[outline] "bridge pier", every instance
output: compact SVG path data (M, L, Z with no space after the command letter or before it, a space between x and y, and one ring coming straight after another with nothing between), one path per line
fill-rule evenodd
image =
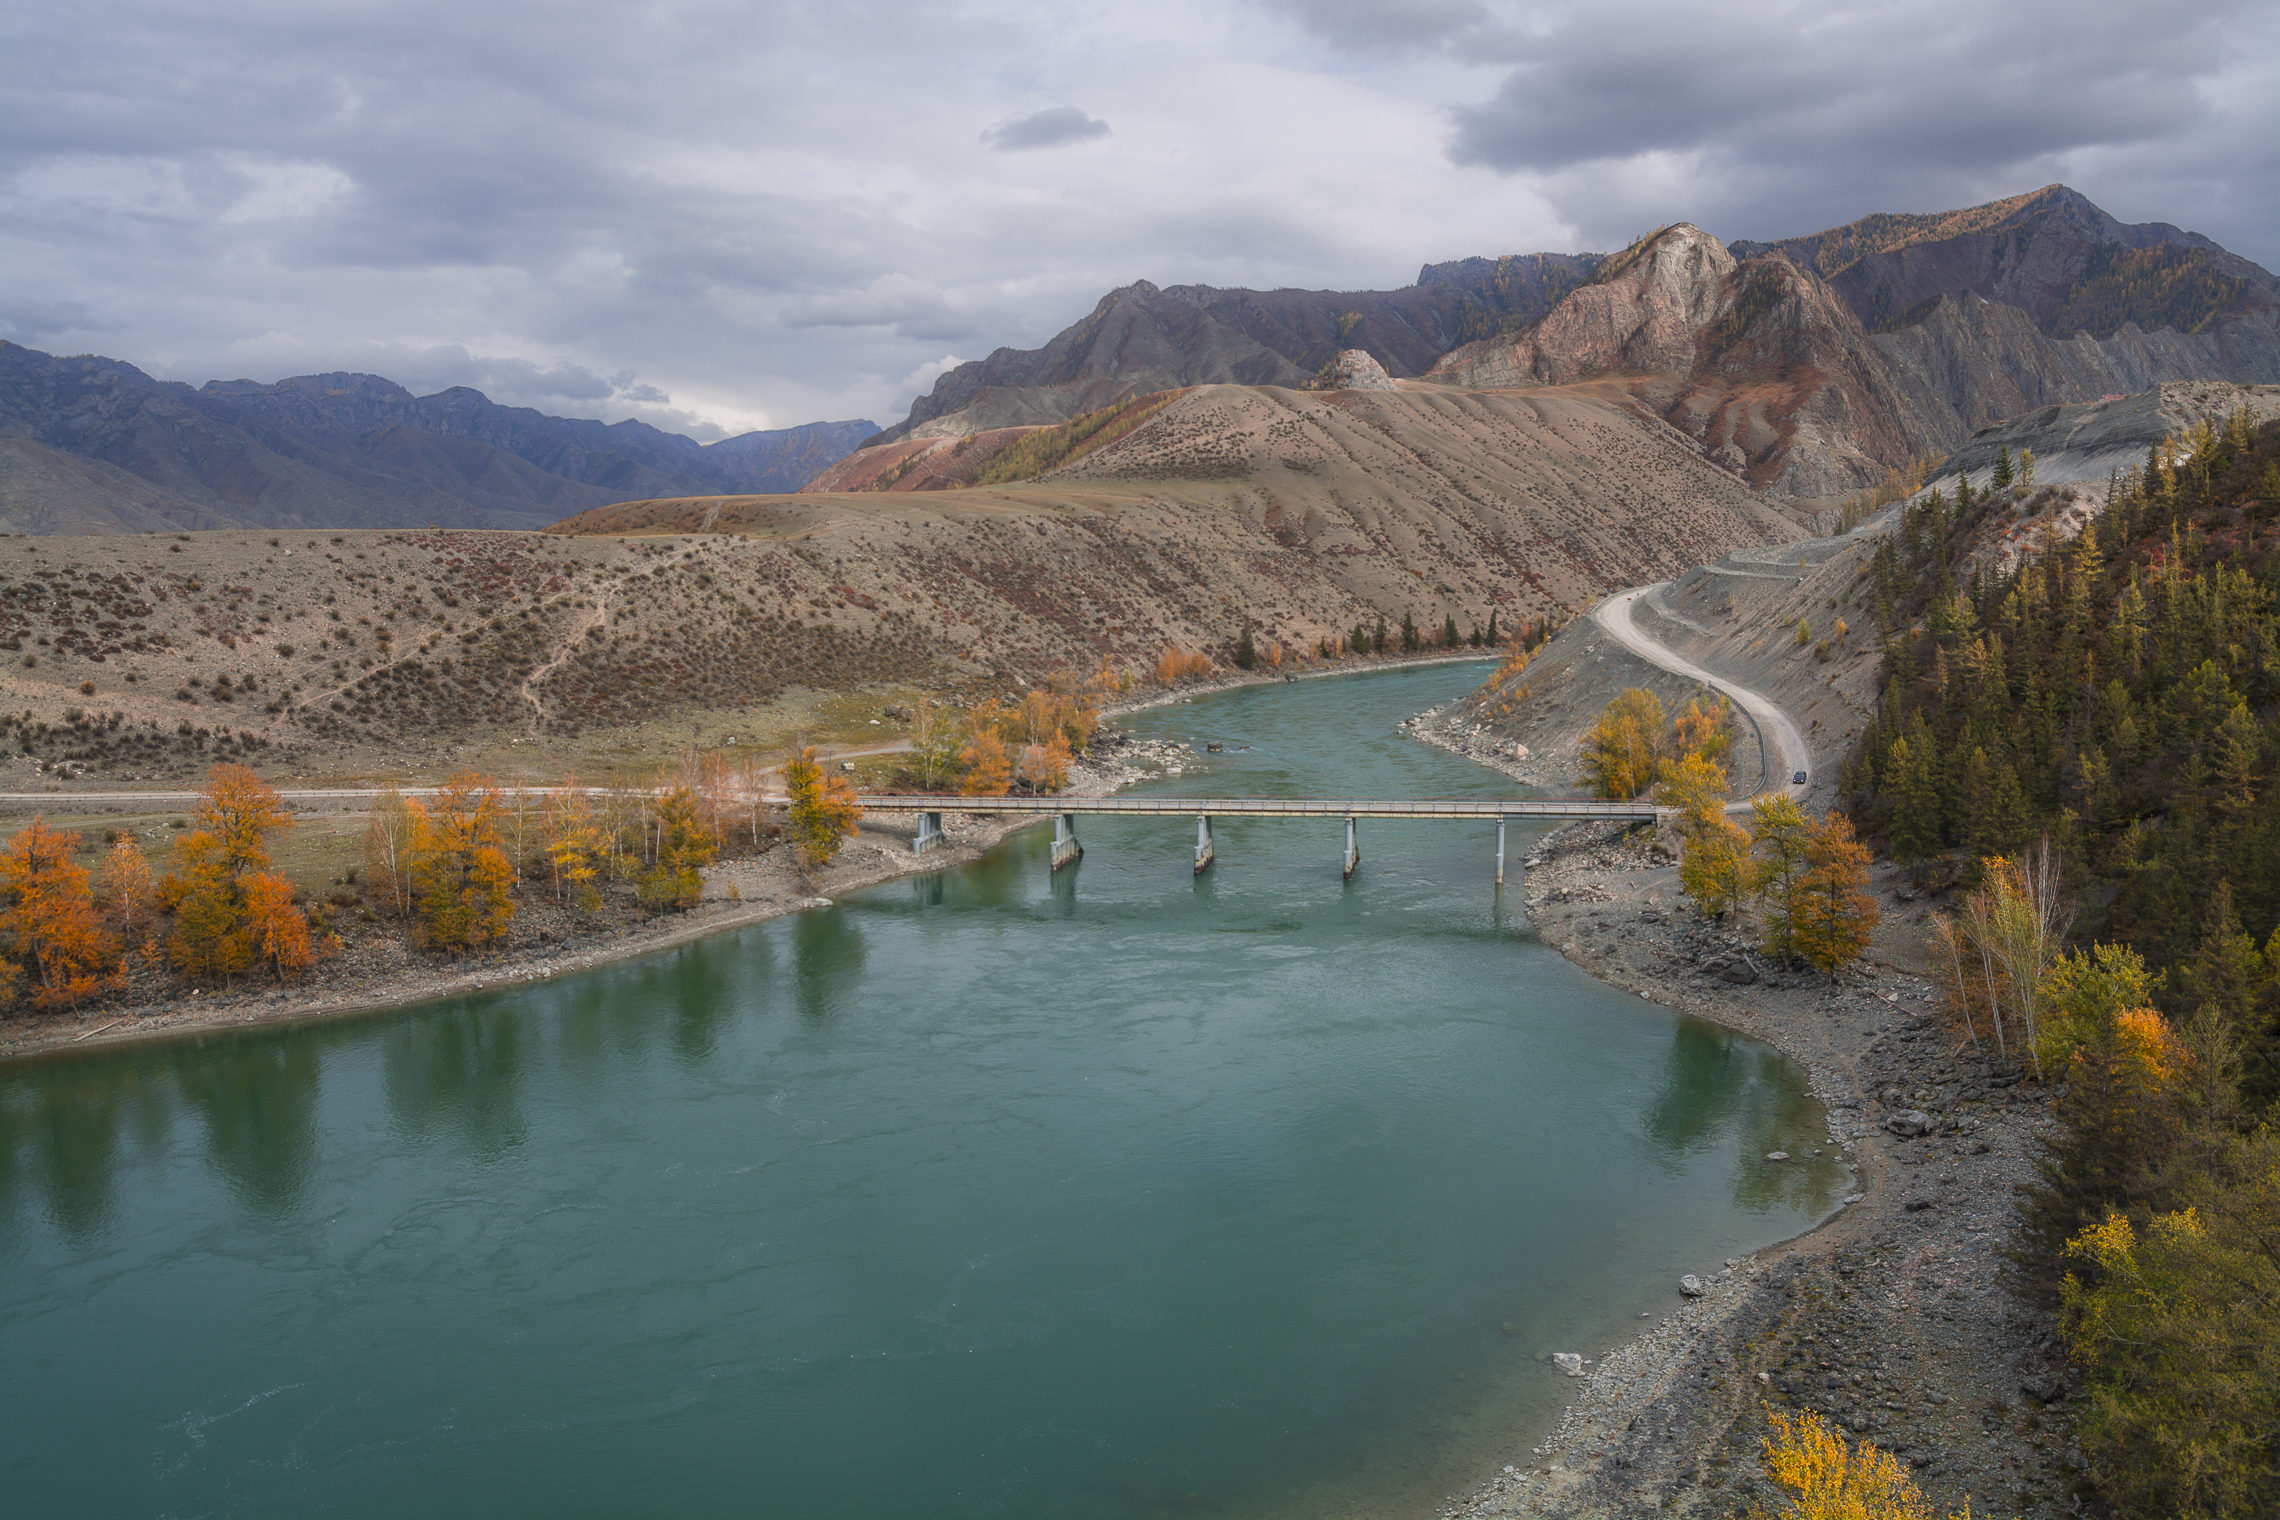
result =
M941 826L942 814L938 812L920 812L917 832L911 846L913 854L923 854L942 846L947 842Z
M1051 851L1051 871L1056 872L1082 858L1083 850L1076 833L1074 814L1058 813L1055 817L1055 831Z
M1360 858L1357 835L1357 819L1350 814L1345 821L1345 834L1343 854L1343 879L1350 881L1357 867Z
M1495 884L1501 888L1505 880L1507 819L1501 816L1497 819L1496 836L1495 867Z
M1209 816L1199 814L1197 818L1197 836L1194 861L1194 873L1200 876L1209 868L1215 857L1212 824Z

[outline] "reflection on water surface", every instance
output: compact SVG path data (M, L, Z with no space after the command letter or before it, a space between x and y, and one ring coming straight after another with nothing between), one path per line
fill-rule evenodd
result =
M971 869L855 894L835 906L573 980L367 1020L220 1036L0 1070L0 1347L9 1486L31 1512L881 1515L1377 1514L1424 1508L1494 1453L1508 1461L1560 1397L1544 1353L1602 1346L1682 1272L1803 1227L1828 1205L1829 1167L1758 1160L1820 1143L1798 1073L1763 1047L1596 986L1545 949L1486 881L1492 830L1437 824L1373 829L1355 882L1338 880L1336 828L1266 820L1223 823L1213 873L1194 880L1182 820L1087 820L1084 864L1050 879L1036 834ZM1231 741L1209 780L1216 790L1497 795L1503 780L1390 734L1392 720L1471 683L1472 671L1431 670L1230 695L1139 720Z

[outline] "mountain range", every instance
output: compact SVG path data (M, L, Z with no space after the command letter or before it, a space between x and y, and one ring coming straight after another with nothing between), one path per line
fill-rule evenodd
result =
M538 528L612 501L670 495L792 492L879 429L863 419L746 434L709 445L632 420L611 424L498 405L473 388L457 387L423 397L377 375L338 373L294 377L271 384L218 380L199 387L156 380L130 364L95 356L61 358L0 341L0 527L42 534L233 526Z
M2169 223L2123 224L2065 185L1934 215L1878 215L1807 237L1726 245L1689 224L1659 229L1616 255L1533 255L1425 266L1416 284L1396 292L1242 291L1136 283L1105 295L1090 315L1035 351L1003 350L950 371L871 447L1055 423L1151 392L1220 383L1300 387L1324 372L1341 349L1366 351L1392 375L1472 388L1526 388L1611 378L1761 490L1813 500L1856 488L1919 456L1948 454L1975 431L2025 411L2188 380L2280 381L2280 281L2256 264ZM859 454L810 486L817 490L869 474ZM884 489L954 484L938 472L907 471Z
M1617 382L1634 410L1689 436L1709 460L1761 491L1810 503L1852 490L1917 457L1944 456L1999 419L2180 381L2280 382L2280 281L2255 264L2169 223L2123 224L2071 189L2059 185L1982 206L1927 215L1880 214L1803 238L1725 243L1688 224L1661 228L1614 255L1537 253L1429 264L1402 290L1357 292L1125 285L1037 350L1002 349L945 373L890 429L858 420L755 433L709 445L635 421L606 424L499 405L468 387L420 397L381 376L341 373L184 386L102 356L57 357L0 341L0 528L40 533L212 527L542 527L614 502L818 491L937 489L975 483L1023 435L1147 396L1219 384L1291 389L1343 386L1363 354L1396 383L1493 390Z

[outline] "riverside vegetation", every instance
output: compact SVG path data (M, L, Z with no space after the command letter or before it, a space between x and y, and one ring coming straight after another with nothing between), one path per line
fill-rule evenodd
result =
M2051 505L2027 458L1999 457L1989 488L1923 497L1861 572L1885 631L1883 696L1844 776L1851 812L1945 909L1930 918L1952 1039L2049 1093L2053 1118L2007 1252L2013 1290L2023 1310L2056 1326L2085 1386L2072 1417L2087 1469L2076 1495L2115 1515L2230 1516L2280 1509L2280 1374L2270 1356L2280 1331L2280 909L2280 799L2267 783L2280 756L2280 427L2244 413L2167 440L2109 483L2106 509L2071 543L2050 534L2012 566L1985 550L2013 518ZM1764 902L1768 954L1795 947L1799 923L1780 890L1802 863L1793 822L1756 803L1756 839L1723 815L1723 776L1684 716L1667 730L1650 695L1632 690L1611 704L1586 742L1585 768L1608 794L1634 794L1651 780L1682 813L1684 888L1707 913ZM1838 1435L1777 1421L1767 1470L1795 1491L1794 1514L1924 1515L1921 1499L1886 1487Z
M1665 725L1661 701L1644 688L1627 688L1610 703L1583 742L1582 768L1598 796L1628 799L1653 790L1657 801L1679 810L1673 826L1682 846L1680 880L1702 911L1718 918L1749 901L1762 908L1765 954L1780 966L1799 961L1829 975L1861 956L1879 919L1875 901L1867 890L1870 856L1845 814L1833 810L1815 822L1793 798L1775 792L1752 800L1753 827L1737 824L1727 813L1729 780L1722 761L1731 749L1733 721L1730 703L1696 695Z
M2024 1199L2010 1257L2022 1303L2055 1319L2088 1389L2075 1417L2089 1472L2084 1492L2113 1514L2206 1517L2273 1513L2280 1505L2280 1363L2280 1143L2272 1129L2280 1086L2280 793L2270 787L2280 736L2280 427L2244 413L2166 441L2110 482L2105 511L2070 544L2050 536L2008 572L1976 548L2041 499L2029 466L2001 457L1989 488L1914 503L1868 567L1886 636L1884 696L1845 776L1854 811L1924 889L1952 902L1933 922L1956 1038L1993 1050L2052 1091L2055 1123Z
M782 768L783 801L769 800L773 768L755 751L692 750L653 771L621 770L596 785L567 770L548 786L509 785L471 768L453 773L426 798L386 786L369 806L358 863L332 879L322 898L273 866L268 842L296 822L276 792L245 766L229 761L211 767L189 827L154 862L131 830L108 829L94 870L82 862L98 845L36 817L0 850L0 1009L22 1001L39 1013L170 997L182 986L231 986L251 977L287 984L341 946L344 916L391 928L408 947L453 960L486 953L507 941L521 905L544 901L572 934L614 926L606 893L640 915L687 911L704 897L703 867L787 845L800 875L812 880L856 833L862 811L856 789L804 744ZM1082 684L1064 673L1008 702L985 697L964 710L923 700L902 712L911 740L893 764L896 785L950 796L1050 795L1067 787L1072 763L1089 749L1107 699L1217 679L1228 673L1206 653L1172 646L1146 672L1103 666ZM1401 635L1357 630L1353 641L1326 640L1322 659L1372 652L1380 638L1410 652L1468 645L1450 617L1434 639L1405 618ZM1281 670L1286 651L1244 629L1232 662L1240 669ZM1498 637L1494 615L1474 643ZM1522 639L1548 636L1539 622Z

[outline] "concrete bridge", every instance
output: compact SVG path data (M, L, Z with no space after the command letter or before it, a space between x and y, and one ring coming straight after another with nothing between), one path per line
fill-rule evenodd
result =
M1053 814L1056 824L1050 864L1054 872L1082 857L1075 827L1078 815L1193 816L1198 827L1193 869L1200 876L1215 859L1212 819L1229 817L1338 818L1344 819L1343 875L1350 880L1359 861L1358 824L1359 819L1454 820L1494 820L1497 825L1495 881L1504 884L1506 864L1506 826L1509 821L1533 819L1599 819L1652 823L1665 811L1646 801L1626 802L1562 798L1462 800L1250 797L1186 798L1144 796L958 797L882 794L860 798L865 813L913 813L920 820L912 851L923 854L943 843L942 818L947 811L980 814Z

